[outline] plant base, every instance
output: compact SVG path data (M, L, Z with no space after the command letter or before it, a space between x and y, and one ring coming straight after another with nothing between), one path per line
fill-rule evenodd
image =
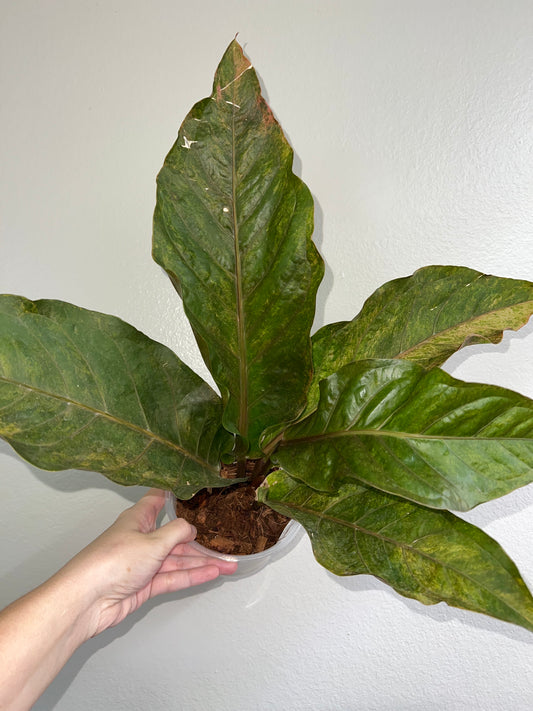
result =
M205 547L225 554L236 555L248 555L264 551L275 545L290 519L257 502L255 484L245 483L221 489L203 490L187 501L176 500L176 514L192 523L197 528L198 534L196 540Z

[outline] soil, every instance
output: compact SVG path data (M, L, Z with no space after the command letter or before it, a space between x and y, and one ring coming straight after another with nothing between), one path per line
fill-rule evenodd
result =
M274 546L290 519L262 504L256 501L256 490L265 477L253 477L254 461L250 460L247 464L247 475L251 477L250 482L237 484L221 489L203 489L187 501L176 500L176 516L184 518L194 525L198 532L196 540L205 547L225 554L244 555L260 552ZM228 478L235 478L235 465L223 466L222 475Z

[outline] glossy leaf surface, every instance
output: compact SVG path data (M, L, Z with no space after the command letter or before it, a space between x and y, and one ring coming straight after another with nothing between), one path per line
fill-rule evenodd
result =
M282 471L276 471L267 478L267 487L260 489L259 498L276 510L299 521L308 531L317 560L336 575L370 574L382 580L401 594L430 605L442 600L452 606L483 613L533 631L533 599L516 567L496 541L474 526L447 512L431 510L418 505L357 484L347 483L334 495L319 493L297 482Z
M309 190L292 172L293 152L260 92L258 77L235 40L228 48L216 72L212 95L194 106L181 127L178 138L158 177L158 194L154 222L153 258L168 272L180 295L206 362L222 394L225 405L224 426L250 443L250 455L257 454L259 434L268 426L288 421L302 411L312 370L309 332L314 315L316 290L323 273L323 263L310 239L313 228L313 202Z
M439 369L427 371L417 364L401 360L369 360L350 364L321 383L319 404L316 412L286 430L273 459L290 474L318 490L331 491L344 479L353 478L380 489L431 507L458 510L466 510L533 481L533 400L503 388L458 381Z
M313 336L313 358L315 370L307 411L313 410L318 400L318 382L350 362L370 358L402 358L416 362L427 368L438 366L462 347L475 344L500 342L504 329L518 329L526 323L533 312L533 283L518 280L485 275L471 269L449 266L429 266L419 270L411 276L394 280L383 285L367 300L359 314L351 322L341 322L324 326Z
M169 349L151 340L118 318L79 308L63 302L45 300L34 302L15 296L0 296L0 436L8 441L21 456L38 467L51 470L74 468L96 471L121 484L140 484L173 490L181 498L188 498L204 486L224 486L228 482L219 476L219 449L227 443L228 433L224 434L220 426L222 407L220 399L203 380L182 363Z

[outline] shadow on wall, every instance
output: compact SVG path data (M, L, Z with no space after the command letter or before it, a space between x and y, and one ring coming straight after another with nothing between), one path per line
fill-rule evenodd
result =
M129 487L115 483L101 474L92 471L72 470L49 471L41 470L22 459L7 442L0 440L0 455L5 455L11 457L18 463L23 463L31 474L45 486L58 491L67 493L81 491L89 489L96 489L118 493L125 498L134 503L140 498L140 492L144 491L143 487L135 486Z
M508 352L512 342L516 340L523 340L533 336L533 317L529 322L518 331L505 331L502 340L499 344L485 344L475 345L459 350L446 361L443 368L448 372L453 375L453 370L464 364L469 358L475 355L485 355L504 354Z
M517 626L494 619L482 614L451 607L442 602L432 605L424 605L416 600L403 597L388 586L372 576L364 575L340 577L328 572L328 576L342 587L354 593L354 604L356 604L357 593L369 591L374 592L384 592L405 606L410 612L421 616L425 619L429 618L434 622L440 624L449 624L459 622L462 626L477 630L487 631L493 634L499 634L511 640L533 645L530 632Z
M315 317L312 331L313 333L320 328L326 323L325 312L325 307L334 284L334 274L332 269L326 261L325 264L325 269L323 278L317 292ZM313 235L313 240L319 252L322 256L322 245L324 241L323 222L323 211L317 199L313 195L314 205L314 219L315 227ZM295 169L298 161L298 167L297 174L299 175L299 169L300 163L299 159L295 158Z
M329 265L325 262L325 271L323 279L319 287L316 299L316 308L313 328L313 332L325 324L325 306L333 287L334 277L333 271ZM324 240L324 226L323 211L315 195L312 194L314 205L314 222L313 241L322 256L322 247ZM284 127L283 132L289 144L293 150L293 162L292 169L295 175L303 181L302 170L302 161L294 149L294 143L291 139L290 132ZM281 120L271 102L268 91L263 80L260 72L254 67L256 73L260 84L262 96L275 115L277 121L281 124ZM244 48L246 54L246 44Z

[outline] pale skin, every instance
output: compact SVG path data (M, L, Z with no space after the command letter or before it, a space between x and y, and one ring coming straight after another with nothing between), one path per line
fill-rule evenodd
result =
M196 536L196 529L181 518L156 529L156 521L164 503L164 492L153 488L135 505L121 513L116 522L47 581L0 612L0 708L4 711L28 711L78 647L90 638L117 624L148 600L158 595L185 589L235 572L237 565L200 554L188 545Z

